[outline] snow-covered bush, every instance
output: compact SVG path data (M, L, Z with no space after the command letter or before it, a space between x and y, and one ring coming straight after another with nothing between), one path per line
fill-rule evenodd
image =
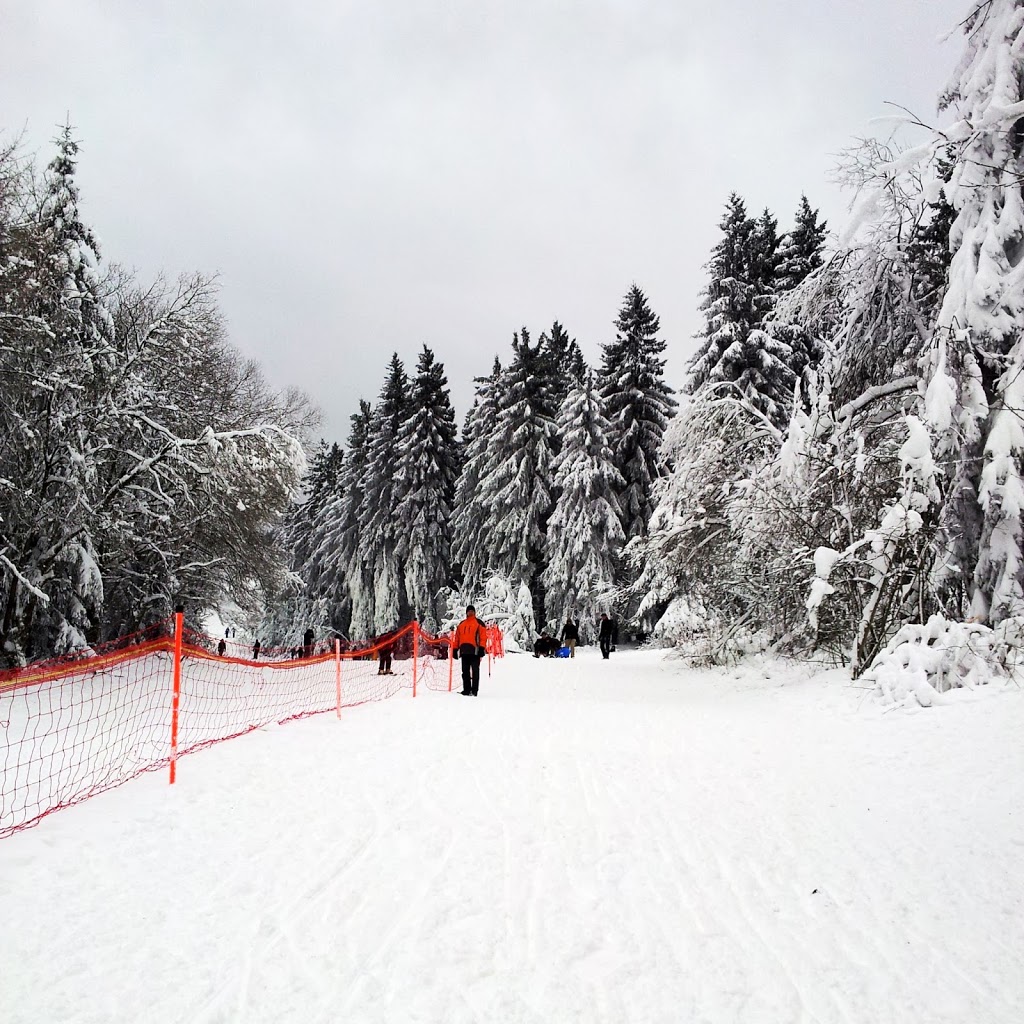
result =
M682 597L673 600L651 634L652 643L674 647L675 655L694 667L702 667L734 664L747 655L763 651L768 645L767 635L752 630L746 620L728 620L708 609L697 599L693 601Z
M1008 620L994 630L979 623L953 622L936 613L924 624L904 625L875 659L862 678L876 684L883 701L886 705L930 706L943 702L943 694L955 688L974 688L994 681L1015 678L1021 651L1021 632L1019 620Z

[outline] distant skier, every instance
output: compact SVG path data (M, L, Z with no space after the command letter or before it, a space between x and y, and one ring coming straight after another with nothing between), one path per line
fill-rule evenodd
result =
M478 696L481 659L485 653L486 633L483 624L477 619L474 606L468 605L466 611L466 616L456 627L453 640L455 647L454 656L462 661L462 680L463 684L462 695Z
M308 658L312 657L313 653L313 646L315 634L313 628L308 628L303 635L303 657Z
M579 641L579 628L577 624L570 615L563 628L561 635L561 642L568 647L570 652L569 657L574 659L576 646Z
M610 618L606 613L601 613L599 637L600 647L603 659L608 659L611 651L615 645L617 626L615 620Z
M218 644L217 652L219 656L224 657L226 650L226 639L221 639Z
M261 644L259 639L256 640L253 646L253 660L258 660L261 648Z

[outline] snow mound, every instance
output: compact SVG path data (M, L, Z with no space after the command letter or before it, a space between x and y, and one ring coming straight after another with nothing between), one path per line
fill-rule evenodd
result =
M947 702L943 695L959 687L972 689L996 681L1016 678L1024 625L1021 620L1007 620L994 630L979 623L951 621L937 614L930 617L926 624L907 624L899 630L885 649L878 654L863 679L876 684L884 704L891 706L926 707Z

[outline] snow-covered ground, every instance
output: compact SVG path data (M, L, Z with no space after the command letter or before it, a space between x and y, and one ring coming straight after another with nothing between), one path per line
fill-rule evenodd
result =
M574 661L506 657L475 699L428 691L409 695L254 733L181 760L177 786L150 774L0 842L0 1020L6 1022L501 1022L955 1022L1015 1024L1024 1018L1024 693L1014 687L986 690L922 712L885 711L836 672L810 678L805 668L760 662L735 671L691 672L653 652L619 652L607 663L587 649Z

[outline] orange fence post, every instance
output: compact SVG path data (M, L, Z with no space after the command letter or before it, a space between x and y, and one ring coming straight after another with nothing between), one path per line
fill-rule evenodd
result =
M414 620L412 633L413 637L413 696L415 699L417 688L418 652L419 626L418 621Z
M449 651L448 658L449 670L448 691L452 692L453 674L453 650L454 634L449 634Z
M341 680L340 639L335 638L334 645L336 676L336 704L337 716L340 721L341 715L341 701L342 697Z
M176 767L180 698L183 631L183 606L178 606L175 611L175 627L173 657L173 689L170 762L170 774L169 783L173 785L176 779Z

